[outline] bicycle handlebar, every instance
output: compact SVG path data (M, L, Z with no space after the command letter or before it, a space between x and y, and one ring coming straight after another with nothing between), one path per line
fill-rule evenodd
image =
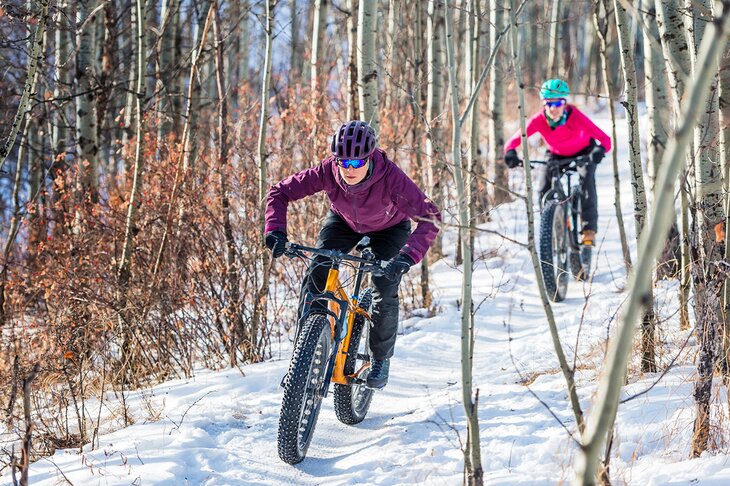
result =
M591 158L587 155L583 155L578 157L565 159L556 159L544 161L545 160L531 160L530 162L531 168L535 165L547 165L545 166L557 165L564 171L574 171L592 162ZM523 161L520 161L520 166L523 166Z
M381 260L373 258L363 258L348 254L337 250L333 250L303 246L295 243L287 242L285 246L285 254L291 258L298 256L303 256L302 252L306 252L327 257L335 261L346 261L363 264L362 269L363 271L372 273L375 276L382 276L385 263Z

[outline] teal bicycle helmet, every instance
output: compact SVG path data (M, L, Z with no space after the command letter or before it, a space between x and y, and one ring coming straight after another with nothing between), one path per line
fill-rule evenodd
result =
M560 79L551 79L544 82L540 90L540 97L542 100L547 99L565 98L571 93L566 82Z

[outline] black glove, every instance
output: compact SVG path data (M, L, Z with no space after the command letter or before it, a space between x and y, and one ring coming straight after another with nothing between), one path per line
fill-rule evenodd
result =
M265 243L267 247L271 250L274 258L278 258L284 254L285 250L285 246L288 241L287 235L281 231L271 231L265 234Z
M412 258L402 252L389 260L384 268L384 275L388 280L394 281L401 276L409 271L410 267L415 264Z
M606 151L604 147L600 145L596 145L591 151L589 155L593 164L599 164L605 156Z
M517 167L521 162L517 155L516 151L513 149L508 151L507 151L504 157L505 164L511 169Z

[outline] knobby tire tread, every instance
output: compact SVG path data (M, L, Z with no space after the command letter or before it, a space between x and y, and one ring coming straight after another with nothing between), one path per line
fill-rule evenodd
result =
M322 397L320 396L310 419L314 421L304 445L300 448L298 441L301 414L306 401L305 392L317 345L323 332L330 333L330 326L326 316L319 314L313 314L307 319L301 331L294 350L284 391L280 416L277 441L278 445L278 452L281 459L288 464L297 464L304 459L312 438L321 406Z
M551 301L558 302L564 300L567 289L563 293L559 292L557 272L554 263L556 259L553 253L552 241L553 237L553 219L556 211L561 204L557 201L550 201L545 204L542 212L540 222L540 230L539 253L544 282L548 296Z

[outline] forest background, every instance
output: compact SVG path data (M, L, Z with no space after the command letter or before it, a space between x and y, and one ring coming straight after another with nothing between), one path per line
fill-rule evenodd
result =
M94 440L98 426L85 410L85 401L193 374L200 368L240 367L269 358L273 342L289 339L298 287L262 246L263 197L270 184L327 156L331 131L346 119L363 118L377 127L380 146L429 193L445 215L444 228L456 227L461 235L455 263L464 264L463 331L470 335L469 268L475 259L470 234L497 206L523 196L513 193L502 160L504 137L519 129L520 115L539 110L538 87L547 77L565 78L582 105L616 111L629 128L629 160L612 159L613 166L631 164L636 234L654 242L639 243L638 262L633 262L622 230L625 265L639 276L629 287L626 333L640 320L641 372L655 373L656 323L649 283L650 278L678 278L682 326L695 326L698 341L697 416L692 453L699 456L709 445L709 402L713 373L728 376L726 250L721 232L728 217L730 53L726 50L728 2L694 1L589 2L480 0L436 1L149 1L40 1L0 3L0 141L2 244L0 275L0 383L0 402L8 430L21 430L22 453L8 452L4 466L26 468L30 460L60 447L77 447ZM429 286L429 266L445 254L440 238L402 293L405 308L436 311ZM288 222L300 242L313 242L327 208L323 196L294 203ZM583 443L596 454L611 427L609 419L587 424ZM478 435L464 449L469 482L480 482ZM464 367L464 406L475 430L477 393L470 389L468 347ZM647 146L639 144L638 105L646 106L650 129ZM654 204L665 212L654 219L647 211L653 198L667 192L675 204ZM620 351L607 367L624 371ZM569 384L574 370L562 367ZM551 307L542 292L548 322ZM597 471L587 453L590 476Z

